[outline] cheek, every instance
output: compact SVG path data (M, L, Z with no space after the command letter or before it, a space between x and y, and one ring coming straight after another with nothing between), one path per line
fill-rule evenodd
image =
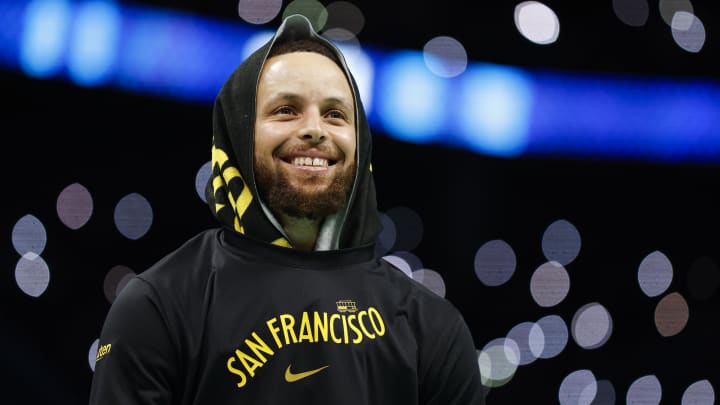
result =
M356 149L356 138L354 130L349 130L338 134L336 140L338 145L343 151L347 157L354 157Z
M257 135L255 136L254 145L254 152L256 156L262 156L267 148L266 142L266 138L262 136Z
M281 143L281 136L279 136L277 131L271 126L264 125L255 127L254 148L255 156L260 156L262 157L272 155L273 150Z

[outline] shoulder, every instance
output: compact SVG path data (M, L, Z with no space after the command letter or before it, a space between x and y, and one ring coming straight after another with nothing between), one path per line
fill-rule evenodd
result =
M412 276L388 261L381 258L382 266L387 268L388 277L393 286L400 295L407 307L410 320L436 330L445 327L449 324L458 322L461 317L460 313L456 306L444 297L437 294L421 283L417 280L413 279Z
M189 311L198 304L197 300L201 299L213 281L213 268L212 261L217 249L217 237L218 229L210 229L201 232L191 238L136 276L133 285L128 284L120 295L127 295L126 300L131 301L136 301L143 298L152 300L159 311L171 313Z
M168 253L147 269L138 275L138 277L156 288L168 287L172 283L176 288L178 283L184 280L191 281L197 281L197 277L207 277L207 273L211 270L211 262L213 255L217 248L217 236L220 229L208 229L197 234L172 251Z
M106 323L123 327L139 322L138 317L151 320L147 324L164 324L167 329L176 328L185 323L193 323L199 316L202 305L202 299L212 282L212 256L215 249L217 229L209 229L197 234L132 279L123 289L111 306Z
M195 258L199 255L210 253L216 248L217 242L218 228L203 230L183 243L179 247L168 253L146 270L143 274L149 276L171 266L181 263L187 263L187 259L191 258Z

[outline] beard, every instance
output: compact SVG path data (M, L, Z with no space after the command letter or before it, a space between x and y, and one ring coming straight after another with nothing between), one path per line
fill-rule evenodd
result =
M356 169L356 163L338 173L327 188L321 191L313 190L313 186L319 183L320 177L316 175L309 174L307 178L301 179L304 186L298 187L292 185L286 172L269 167L256 158L255 163L255 174L258 191L273 213L281 213L293 217L314 220L322 219L339 211L347 202L354 180Z

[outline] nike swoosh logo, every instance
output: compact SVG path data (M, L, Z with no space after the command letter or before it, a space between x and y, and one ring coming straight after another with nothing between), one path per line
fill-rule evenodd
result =
M298 381L305 378L313 375L323 370L328 367L328 365L315 369L303 372L297 373L293 373L291 370L291 365L289 365L285 373L285 380L290 383Z

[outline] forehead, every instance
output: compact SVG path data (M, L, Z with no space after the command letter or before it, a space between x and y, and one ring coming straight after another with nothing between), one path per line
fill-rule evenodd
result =
M277 91L277 87L287 88L292 86L303 87L310 87L318 91L342 93L343 96L352 98L352 94L348 80L342 69L330 58L315 52L298 51L274 56L268 59L264 65L258 83L259 94L262 90ZM336 97L341 95L336 93Z

